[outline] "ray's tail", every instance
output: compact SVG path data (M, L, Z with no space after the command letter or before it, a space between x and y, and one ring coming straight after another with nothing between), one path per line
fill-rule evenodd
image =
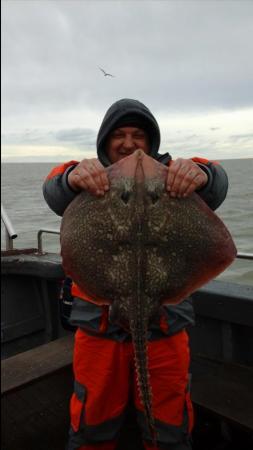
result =
M132 320L130 320L130 325L133 343L135 359L135 366L137 378L138 390L140 397L141 402L143 405L148 428L150 433L153 446L158 450L157 441L157 435L155 427L155 422L153 413L152 396L152 389L150 383L150 376L148 368L147 341L147 326L143 323L143 319L139 321L137 316Z
M135 295L133 296L129 314L129 324L133 343L135 359L135 365L140 398L144 408L144 413L146 418L148 429L150 433L153 446L157 449L157 442L154 417L153 414L152 395L148 365L147 340L147 333L149 318L146 309L144 293L145 289L144 281L147 264L146 258L143 254L143 242L145 231L143 227L145 222L146 209L145 194L145 175L143 165L144 152L140 151L136 152L137 162L135 170L136 221L135 250L136 259L135 262L136 286Z

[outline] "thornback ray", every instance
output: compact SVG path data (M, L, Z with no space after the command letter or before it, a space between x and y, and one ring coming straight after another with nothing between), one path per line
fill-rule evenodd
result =
M151 322L155 320L162 310L162 305L179 303L197 289L218 275L230 265L236 256L236 248L228 230L221 220L196 193L186 198L171 198L165 188L165 184L168 168L153 159L140 150L106 168L111 188L103 197L96 197L84 191L77 195L65 211L61 227L61 251L64 271L97 305L110 304L110 320L120 325L131 333L135 356L135 364L140 396L153 442L160 438L155 433L155 423L148 369L147 331Z

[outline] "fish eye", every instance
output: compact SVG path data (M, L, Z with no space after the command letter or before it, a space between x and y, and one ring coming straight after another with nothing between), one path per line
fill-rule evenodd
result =
M125 191L121 194L121 198L125 204L127 204L130 198L130 193L129 191Z

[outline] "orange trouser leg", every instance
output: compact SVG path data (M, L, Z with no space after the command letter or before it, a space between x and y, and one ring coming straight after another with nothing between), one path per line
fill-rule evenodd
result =
M123 343L100 337L91 336L79 329L76 333L75 340L73 364L75 383L75 391L71 398L70 409L72 436L70 434L69 449L92 450L114 450L116 447L116 441L121 425L123 422L125 409L127 405L129 396L129 386L130 372L132 365L132 346L131 342L127 342ZM81 447L77 447L77 442Z
M132 356L132 346L130 342L126 343L122 343L112 340L91 336L78 329L75 339L74 358L73 364L75 380L85 387L87 393L85 401L85 424L95 426L116 417L123 412L128 402L129 390L129 374Z
M163 445L169 447L171 442L171 448L176 448L177 443L173 437L173 430L177 430L179 434L179 440L182 439L183 434L191 432L193 424L193 418L191 401L187 392L189 365L190 360L188 340L188 336L185 331L181 331L173 336L148 343L148 362L150 377L150 383L152 387L152 398L154 419L158 420L157 425L158 439L159 441L159 422L163 423ZM135 404L138 411L140 411L140 418L143 417L139 425L144 427L145 433L146 423L143 413L143 406L140 400L139 389L136 380L135 385ZM184 416L187 409L188 423L183 431L180 439L181 427L183 428ZM155 449L151 444L145 443L147 449Z

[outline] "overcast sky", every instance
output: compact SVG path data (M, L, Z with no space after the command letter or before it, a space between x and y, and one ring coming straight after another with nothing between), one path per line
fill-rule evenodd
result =
M63 161L96 156L96 134L106 110L116 100L127 97L140 100L148 106L156 117L160 125L162 137L160 152L168 151L175 157L187 157L200 155L213 159L253 157L253 2L240 0L185 1L169 0L160 1L132 0L119 1L57 0L2 0L2 143L3 161ZM116 77L104 77L99 67L111 73Z

